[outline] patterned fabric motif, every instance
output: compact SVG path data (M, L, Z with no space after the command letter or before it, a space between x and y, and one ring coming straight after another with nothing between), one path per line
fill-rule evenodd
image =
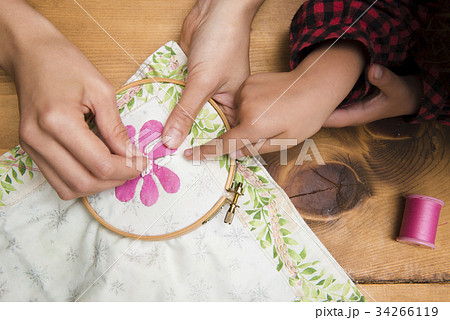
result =
M423 76L424 97L417 116L407 118L415 122L430 120L440 120L443 124L450 125L450 95L444 84L449 81L449 76L439 71L438 66L414 58L411 50L417 44L414 34L417 29L425 24L430 15L430 9L434 7L433 1L401 0L309 0L303 4L292 20L290 35L291 51L291 68L294 69L300 62L317 44L327 40L334 40L343 35L341 39L346 40L357 41L365 48L367 64L364 72L353 89L340 105L344 107L361 99L373 92L375 88L367 81L367 71L369 66L374 63L383 65L400 75L415 73Z
M7 206L2 200L11 194L11 193L16 191L16 185L22 185L34 178L35 172L39 172L39 169L34 164L31 158L18 146L17 146L8 153L0 157L0 207Z

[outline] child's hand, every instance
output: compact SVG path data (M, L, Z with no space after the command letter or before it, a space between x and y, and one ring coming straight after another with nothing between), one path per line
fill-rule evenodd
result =
M188 78L185 90L178 104L171 114L165 126L163 134L165 144L171 148L177 148L188 134L196 116L208 99L212 97L222 105L225 114L230 123L234 124L236 120L236 108L234 100L235 95L241 84L249 76L249 43L251 22L262 0L233 0L221 1L199 0L184 21L180 45L189 57L188 64Z
M109 83L88 60L75 45L70 42L45 19L23 1L14 1L4 5L5 9L0 14L0 28L7 30L0 35L0 40L4 46L0 51L0 63L14 78L19 98L20 114L20 142L22 147L32 158L48 181L55 189L60 197L67 200L94 193L122 184L128 179L136 177L140 172L126 165L126 154L127 142L131 145L117 109L114 90ZM96 117L96 123L107 145L89 130L83 116L91 111Z
M251 155L251 143L260 154L280 150L280 139L294 139L295 141L284 141L290 144L283 147L294 146L317 132L334 108L334 105L319 107L317 101L321 99L310 86L306 85L293 88L281 96L284 91L297 79L297 72L289 72L287 73L267 73L250 76L244 83L237 97L239 104L238 120L239 124L220 138L223 143L223 151L205 146L201 148L201 153L207 157L211 154L215 156L217 151L221 153L230 153L231 158L240 158L247 155ZM189 150L185 154L189 156Z
M237 97L238 107L238 125L218 138L194 150L190 149L185 151L185 156L189 158L195 157L208 158L230 153L230 157L237 158L258 153L265 153L287 148L296 145L317 132L322 126L324 122L350 91L356 82L363 68L364 59L360 47L350 42L343 42L337 44L319 59L321 55L328 47L327 42L320 46L306 57L294 71L286 73L277 73L257 74L250 77L243 84Z
M380 65L373 64L369 70L368 75L369 82L380 90L378 94L373 97L363 100L345 108L336 109L324 123L324 127L340 127L361 125L381 119L406 115L411 115L418 112L419 104L423 94L422 82L419 76L398 76L388 69Z

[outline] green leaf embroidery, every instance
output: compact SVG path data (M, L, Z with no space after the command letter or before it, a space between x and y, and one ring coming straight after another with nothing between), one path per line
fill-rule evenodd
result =
M343 293L342 294L344 298L349 292L350 290L350 281L348 280L343 289Z
M310 294L310 290L309 286L306 281L302 281L302 289L305 296L308 297Z
M267 197L260 197L261 202L265 205L268 205L269 203L269 198Z
M257 237L257 240L259 240L265 235L267 228L267 226L265 226L260 232Z
M341 289L344 285L345 284L341 284L337 283L332 285L331 286L329 289L329 291L337 291Z
M280 271L281 270L283 266L283 263L279 258L279 262L277 266L277 271Z
M269 232L267 232L266 237L266 241L270 243L271 245L272 243L272 239Z
M288 252L292 259L294 259L296 261L301 261L301 259L299 255L293 250L289 248L288 247Z
M249 222L250 225L257 228L258 227L265 225L266 223L262 221L258 220L253 220Z
M19 169L20 175L22 175L23 177L23 175L27 169L25 165L25 162L24 164L21 158L19 161Z
M300 256L303 260L306 258L306 247L301 251Z
M298 245L298 242L291 238L287 237L283 237L284 242L289 245Z
M2 181L1 184L2 187L7 191L15 191L16 189L10 184L6 183Z
M195 125L192 127L192 132L195 138L196 137L200 134L199 133L198 130L197 125L193 124Z
M297 280L293 279L294 278L289 277L289 282L290 286L295 286L297 284Z
M323 283L323 288L327 288L332 282L333 278L333 275L330 275L325 281L324 285Z
M131 110L134 104L135 100L134 98L128 102L127 105L128 110Z
M300 269L304 269L310 266L312 264L310 263L305 263L298 265L299 270Z
M291 234L291 232L286 229L282 228L280 230L282 235L285 236Z
M247 168L256 173L257 172L261 170L259 167L255 166L248 166Z
M33 162L31 158L28 156L27 155L25 162L25 163L29 170L31 170L33 166Z
M11 169L13 178L17 183L22 184L23 184L23 181L18 178L18 176L17 172L13 169L12 170Z
M261 247L264 249L270 246L271 244L268 242L262 239L261 238L260 243Z
M267 179L259 175L257 176L259 180L261 180L264 184L265 182L265 184L269 182Z
M316 269L312 268L308 268L304 270L300 273L307 275L310 275L315 273L316 271Z
M164 97L164 102L167 101L172 98L174 91L174 87L170 87L167 91Z

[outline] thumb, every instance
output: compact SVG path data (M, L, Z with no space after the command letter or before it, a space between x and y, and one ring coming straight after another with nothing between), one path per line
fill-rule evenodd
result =
M212 95L214 91L213 87L208 90L204 80L197 80L197 78L188 79L184 91L179 101L170 115L164 127L162 138L165 145L171 149L175 149L179 147L188 134L193 124L194 120L204 105Z
M368 74L368 81L373 85L377 87L382 92L387 96L390 96L390 93L394 93L398 85L397 85L400 80L399 76L398 76L386 67L377 64L373 64L369 69Z

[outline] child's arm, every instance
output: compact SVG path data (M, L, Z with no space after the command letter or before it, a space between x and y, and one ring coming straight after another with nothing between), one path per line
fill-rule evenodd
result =
M250 76L243 84L237 98L239 104L238 119L238 125L220 137L223 148L223 152L213 149L217 142L213 142L201 147L201 154L206 156L221 153L228 153L237 158L250 154L249 150L244 146L249 142L254 145L261 139L268 139L259 149L259 153L265 153L280 150L280 141L274 141L270 139L296 139L287 142L292 146L315 134L333 111L352 89L364 68L364 56L360 46L354 42L339 41L325 53L331 43L326 42L315 48L293 71L285 73L266 73ZM235 142L238 150L235 155L232 147ZM186 156L192 157L192 151L186 151Z
M0 0L0 44L0 67L4 68L14 79L18 93L20 110L20 142L22 147L33 159L49 182L63 199L70 199L97 192L122 184L125 180L137 176L140 172L126 166L126 145L129 140L118 113L113 88L76 46L69 41L47 20L22 0ZM84 120L84 115L90 111L95 114L97 124L109 148L90 131Z

